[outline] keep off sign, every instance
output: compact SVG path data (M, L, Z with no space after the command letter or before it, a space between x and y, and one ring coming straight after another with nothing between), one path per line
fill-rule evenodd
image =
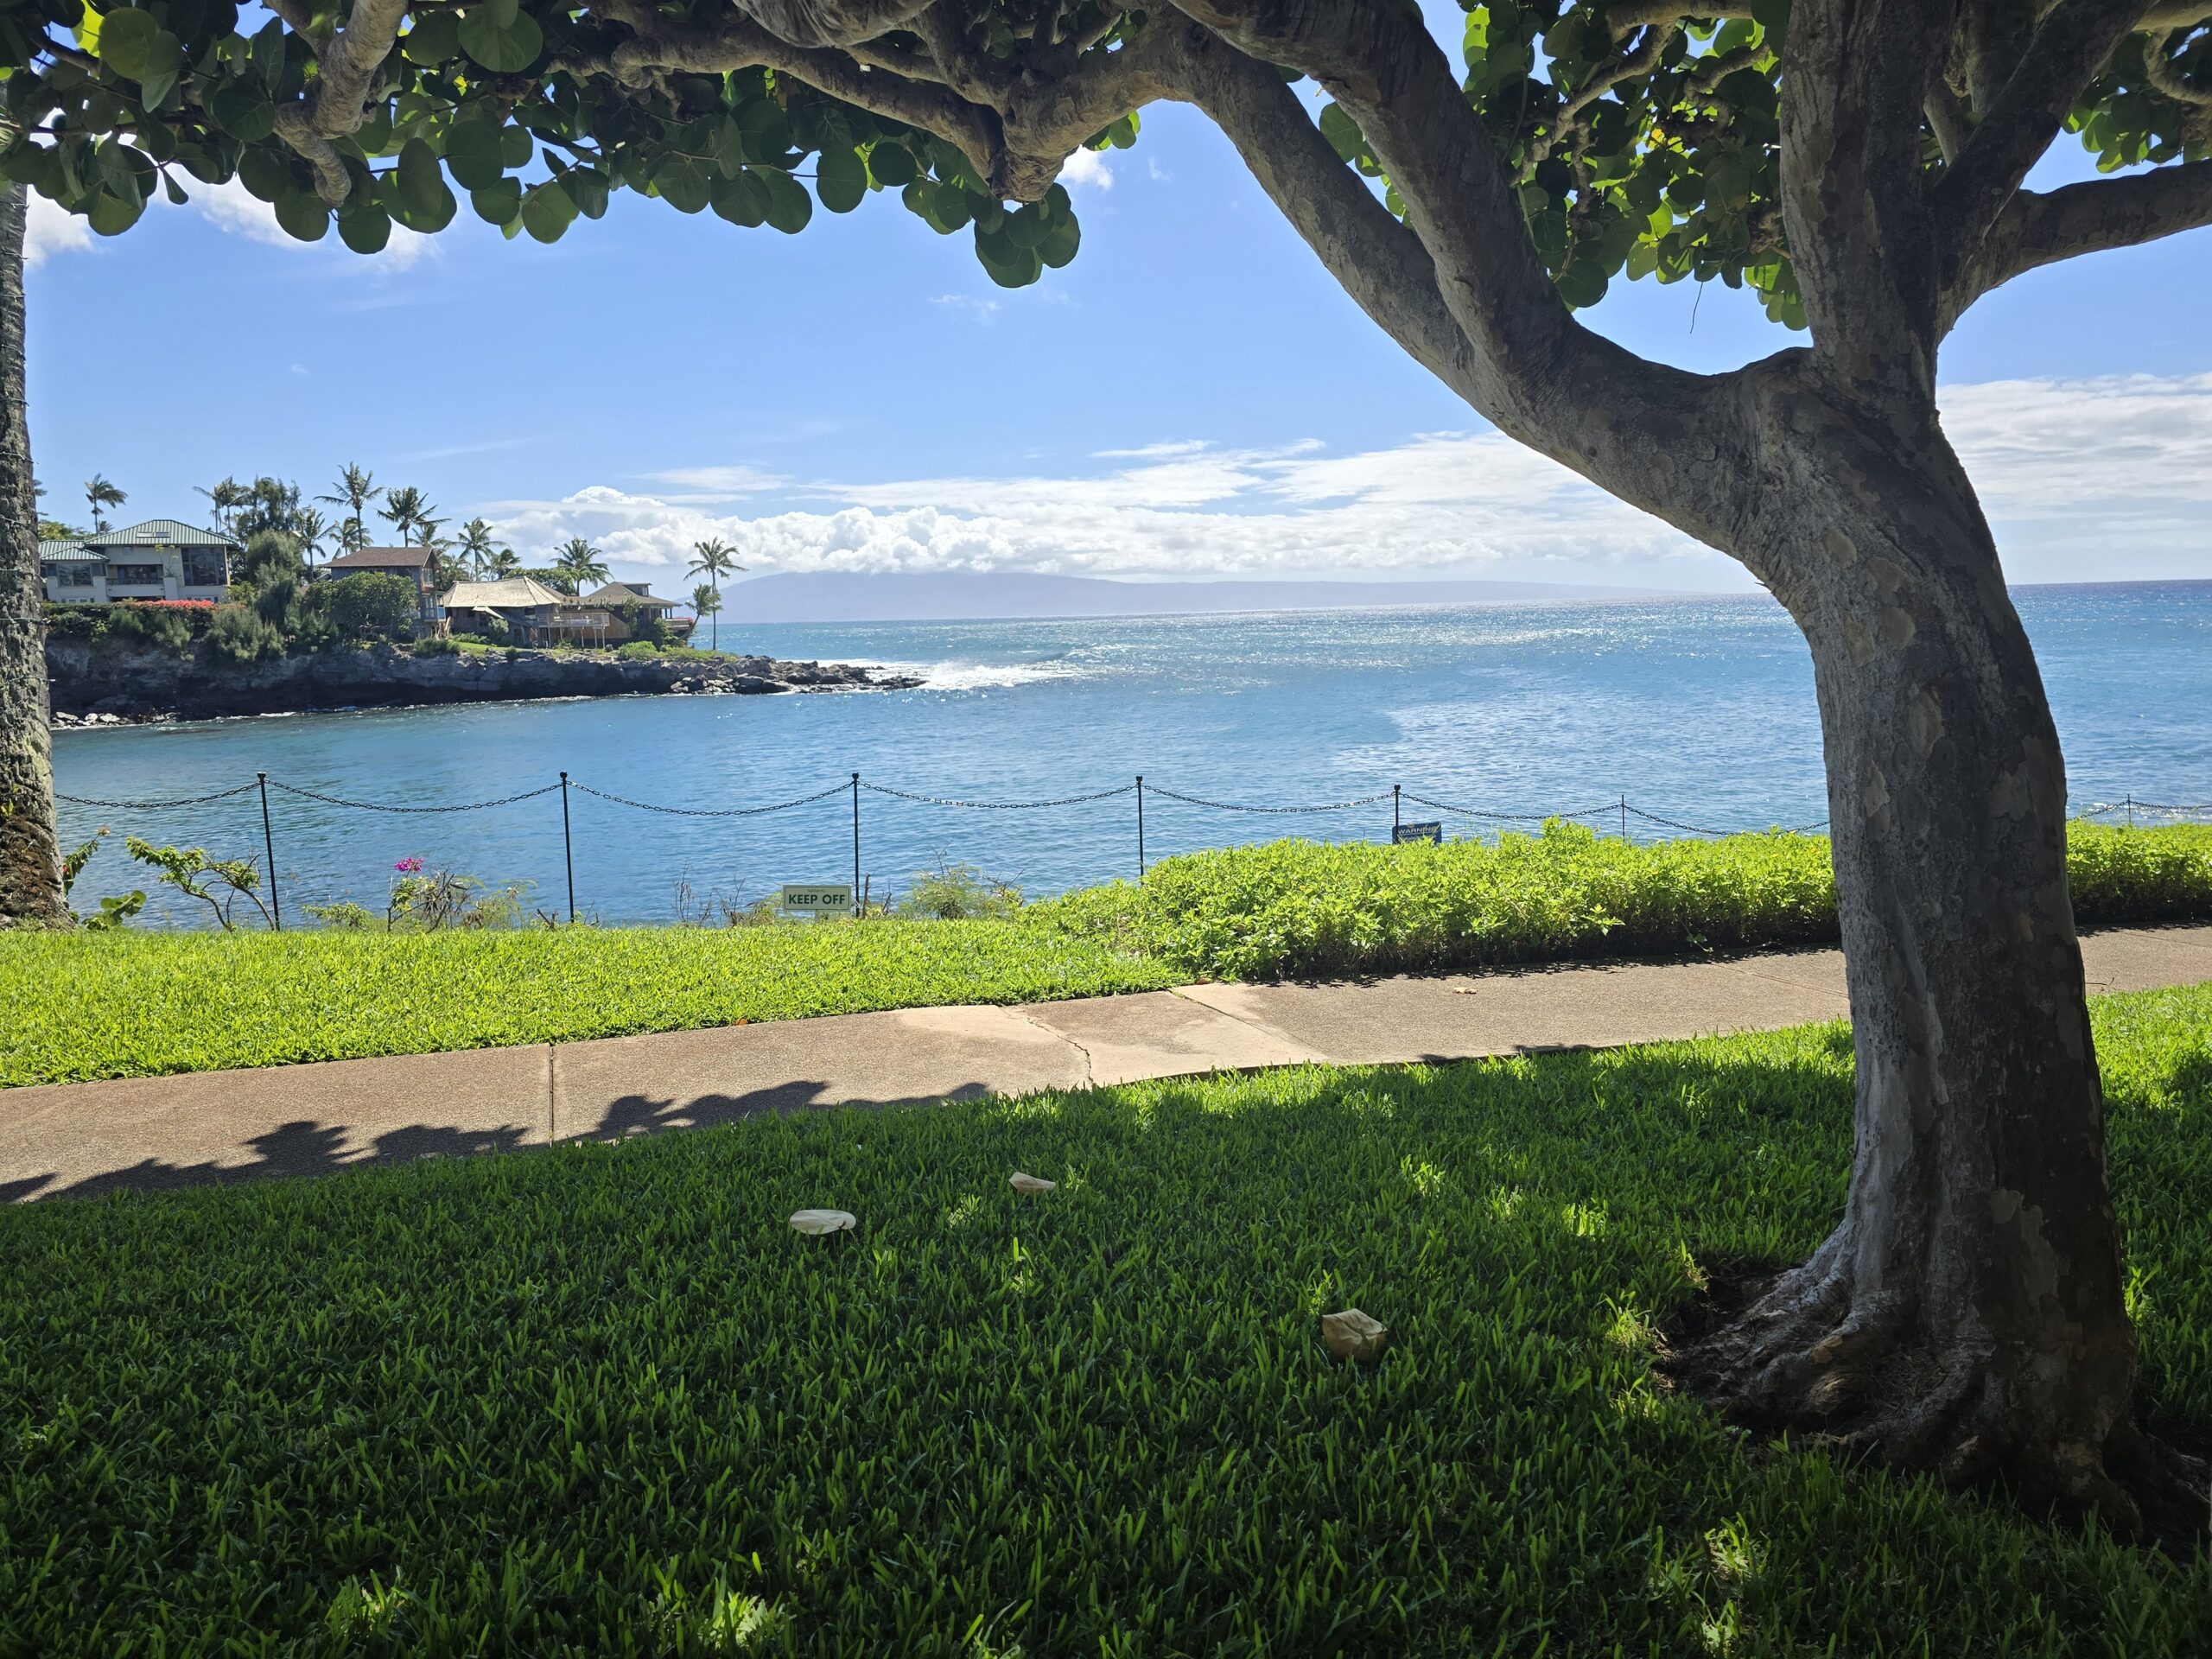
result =
M1406 823L1394 826L1393 836L1394 843L1424 842L1440 844L1443 836L1443 826L1440 821Z
M818 884L785 885L779 891L779 906L785 912L802 912L816 914L849 912L853 906L853 891L849 884Z

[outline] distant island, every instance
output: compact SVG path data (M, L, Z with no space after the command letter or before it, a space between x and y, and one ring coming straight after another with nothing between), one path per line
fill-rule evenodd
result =
M1023 573L877 574L821 572L772 574L729 584L724 590L724 616L750 624L1075 619L1210 613L1549 603L1629 602L1690 596L1674 590L1482 580L1393 582L1218 580L1156 582Z

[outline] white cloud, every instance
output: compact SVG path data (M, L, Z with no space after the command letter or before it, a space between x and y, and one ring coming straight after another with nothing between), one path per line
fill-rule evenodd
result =
M29 195L24 258L27 267L35 268L53 255L89 250L94 237L86 219L68 213L58 204L32 190Z
M781 480L745 466L676 468L653 479L691 493L640 493L597 485L556 501L509 502L492 510L519 547L539 550L586 534L620 563L646 568L681 567L696 540L721 537L753 570L1016 571L1135 575L1490 574L1710 587L1745 584L1733 564L1496 432L1420 434L1392 448L1332 455L1315 442L1236 450L1189 439L1100 452L1107 469L1079 476L950 477L860 483ZM1945 424L1980 489L2016 581L2212 573L2212 375L2201 377L2018 381L1944 388ZM725 509L741 496L775 494L779 511L735 514Z
M1104 152L1077 148L1063 164L1059 177L1071 191L1081 189L1110 190L1114 182L1114 175Z
M303 243L289 235L277 222L273 207L253 196L242 183L234 179L213 186L195 181L188 188L190 207L219 229L263 244L288 249L335 248L348 259L359 259L337 241L334 228L318 244ZM431 249L433 238L393 225L386 248L369 258L385 270L407 270Z
M941 308L964 312L976 322L987 324L993 321L1002 308L1001 302L995 297L949 293L933 297L930 302Z

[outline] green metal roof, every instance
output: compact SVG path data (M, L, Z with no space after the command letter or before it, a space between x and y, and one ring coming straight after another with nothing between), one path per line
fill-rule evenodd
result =
M82 542L73 539L48 539L39 542L38 556L41 561L89 563L99 561L100 556L86 546Z
M214 531L194 527L172 518L155 518L130 526L100 531L84 538L84 544L92 548L149 546L159 544L218 546L229 547L236 544L230 538Z

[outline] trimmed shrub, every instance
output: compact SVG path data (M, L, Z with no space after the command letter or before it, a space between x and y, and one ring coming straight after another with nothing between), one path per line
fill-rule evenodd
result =
M1638 845L1556 819L1536 835L1507 834L1494 842L1331 845L1297 840L1177 855L1154 865L1141 887L1123 882L1078 891L1030 908L1028 918L1153 955L1185 974L1229 978L1368 975L1584 957L1758 948L1826 942L1837 937L1835 893L1827 838L1778 832ZM2077 823L2069 836L2076 916L2084 925L2176 920L2212 916L2212 825L2126 830Z

